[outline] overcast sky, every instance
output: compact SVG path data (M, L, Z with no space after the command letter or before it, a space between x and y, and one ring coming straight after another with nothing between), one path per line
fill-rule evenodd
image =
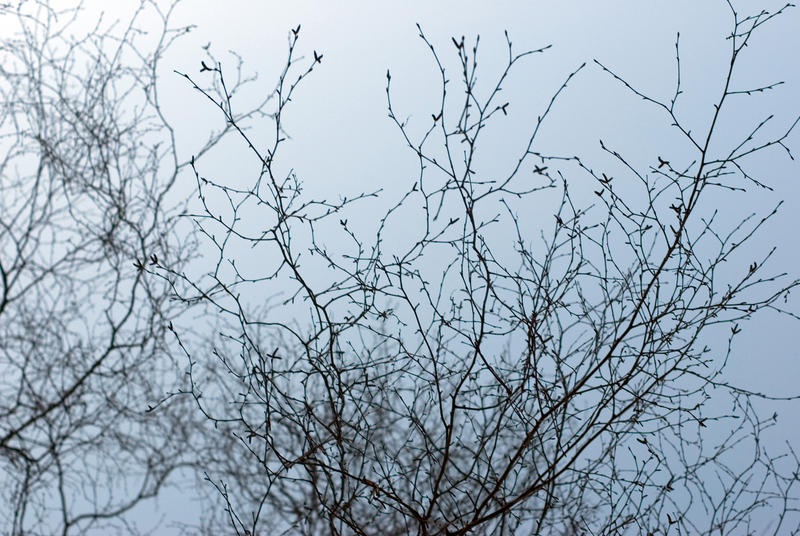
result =
M626 91L590 62L595 59L616 70L641 90L666 100L675 87L675 38L680 31L683 100L678 116L699 131L706 128L723 83L730 42L726 41L733 19L724 0L517 2L273 2L196 0L182 4L176 15L177 22L198 25L164 63L196 75L203 46L210 41L225 66L234 64L224 53L230 49L241 55L247 69L260 73L259 91L269 91L286 55L288 29L302 23L299 53L310 57L314 49L325 55L323 63L305 83L286 119L293 140L283 157L315 192L350 194L377 186L387 188L415 180L415 164L386 113L385 72L391 68L394 100L401 115L425 124L437 107L437 72L426 47L417 34L418 22L452 68L456 59L450 37L465 35L468 41L480 34L479 64L487 81L497 75L506 56L504 33L506 29L516 49L554 47L519 66L507 85L510 119L503 138L494 142L501 160L504 147L523 143L531 123L569 72L585 61L589 62L555 107L539 139L543 150L566 155L578 154L601 168L598 139L612 143L643 168L653 163L659 154L690 155L671 133L666 116ZM733 85L755 87L781 80L787 82L766 95L736 101L721 129L724 142L731 142L772 112L776 114L772 134L789 125L800 112L800 63L795 52L800 49L800 10L795 9L764 27L742 59ZM799 393L798 322L766 313L746 326L737 346L730 374L755 389L782 395ZM752 165L776 191L733 198L748 205L720 207L732 215L769 208L783 198L785 205L753 247L776 245L781 249L774 262L774 270L799 274L796 230L800 222L798 166L774 150ZM190 152L193 134L199 142L207 118L220 119L177 76L163 82L175 100L169 112L189 118L181 149ZM734 4L743 15L782 6L782 2L738 1ZM239 172L231 159L217 164L232 176ZM785 426L782 433L800 443L797 426ZM787 143L800 155L800 132L795 132Z
M464 35L469 43L480 33L479 66L488 82L503 67L506 29L517 50L553 45L552 49L529 59L516 70L505 88L510 102L508 125L501 138L489 142L499 161L525 141L531 124L566 76L584 62L589 62L558 103L540 136L543 152L586 157L599 169L604 163L598 149L599 138L611 143L644 170L661 154L690 163L685 147L670 133L667 116L628 93L592 63L593 58L616 70L643 91L666 100L675 87L675 38L680 33L684 101L678 115L699 131L706 128L724 81L732 16L724 0L603 1L589 0L556 1L426 2L191 0L177 8L175 23L197 25L165 58L162 84L168 115L179 123L180 148L186 158L220 118L182 79L169 71L174 68L197 77L203 46L209 41L226 68L234 64L228 49L242 56L247 71L259 72L260 80L243 98L243 104L271 90L286 56L288 30L302 23L299 53L310 58L314 49L325 55L322 64L304 84L286 118L291 141L283 155L285 166L294 168L310 190L324 195L351 194L376 187L405 188L415 180L415 164L386 112L385 71L391 68L394 100L400 115L424 123L437 108L437 70L414 25L418 23L452 68L456 59L450 37ZM800 113L800 61L800 9L794 9L759 32L743 58L733 85L755 87L783 80L787 83L766 94L737 102L722 126L723 140L732 141L772 112L776 116L771 134L786 128ZM743 327L729 371L732 379L746 387L776 395L800 394L800 353L797 349L799 321L767 313ZM752 164L776 191L736 197L746 204L720 207L731 215L767 210L784 198L783 209L753 244L754 249L779 246L772 269L800 276L797 230L800 226L799 166L774 150ZM789 440L800 447L797 405L775 403L782 427L770 435L774 442ZM220 157L205 168L219 180L253 171L233 158ZM763 0L733 2L743 14L780 7L782 3ZM135 1L101 2L112 17L121 16ZM800 130L786 143L800 156ZM791 309L800 313L799 292Z

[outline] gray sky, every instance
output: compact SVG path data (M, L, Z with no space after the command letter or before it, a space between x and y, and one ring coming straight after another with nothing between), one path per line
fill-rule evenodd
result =
M647 93L666 99L675 87L675 33L680 32L683 97L678 116L701 131L707 124L724 79L732 17L724 0L520 2L274 2L197 0L180 6L175 20L198 25L164 63L196 75L202 45L210 41L225 65L234 65L224 52L231 48L243 57L246 68L260 73L259 91L269 91L285 58L288 29L302 23L299 52L309 57L314 49L325 55L322 66L306 81L286 119L292 139L283 161L297 170L311 191L350 194L379 185L391 190L393 183L405 186L414 179L415 165L386 113L385 71L391 69L394 102L403 115L425 124L438 102L437 71L414 26L417 21L453 68L455 57L450 36L482 37L479 55L487 82L499 72L506 52L503 31L507 29L515 48L537 48L551 43L554 48L521 64L507 85L507 100L511 101L509 126L494 146L501 156L504 147L525 142L529 126L567 74L583 62L598 59ZM629 93L590 63L558 102L539 139L544 151L566 155L579 154L600 168L605 162L598 152L598 138L613 144L634 162L646 167L660 154L688 154L669 128L666 116ZM729 142L772 112L776 114L772 134L787 126L800 112L796 97L800 83L800 64L794 51L800 50L800 10L795 9L760 31L742 59L733 85L754 87L784 79L786 84L765 95L736 101L722 129L722 138ZM739 341L730 373L752 388L778 394L798 393L797 322L766 313L748 325ZM796 274L800 194L797 166L775 150L752 164L776 192L746 196L749 206L722 206L734 216L785 200L782 210L753 246L779 245L773 268ZM219 118L176 77L168 78L163 83L176 100L168 112L192 117L181 149L191 151L190 134L202 139L202 122ZM780 7L782 2L740 1L734 3L742 14ZM800 131L787 140L795 153L800 154ZM235 175L229 160L220 166ZM791 438L792 430L787 426L782 433Z
M286 118L292 139L281 160L303 178L308 190L331 196L384 187L390 196L415 181L415 164L386 113L385 72L391 68L394 102L401 115L425 124L438 105L437 70L414 25L418 22L452 68L456 59L450 37L465 35L469 43L480 33L479 63L488 82L499 72L506 52L503 31L507 30L517 50L553 45L552 49L523 63L505 86L510 116L502 133L487 141L501 163L525 143L530 125L569 72L585 61L589 63L554 109L539 138L542 152L582 156L599 169L609 161L598 152L598 138L612 144L643 169L662 154L689 163L689 152L669 128L667 116L631 95L590 62L596 57L646 93L667 99L675 88L675 33L681 32L682 83L685 93L678 115L699 131L707 125L724 80L732 17L724 0L598 1L407 2L191 0L179 6L174 22L198 25L165 59L162 85L169 115L179 122L180 148L187 157L220 118L183 80L169 71L174 68L197 76L203 46L209 41L226 68L235 64L225 51L234 49L244 60L246 70L259 72L260 80L243 98L243 105L272 89L286 55L288 29L302 23L299 53L309 58L314 49L324 54L323 63L304 84ZM800 112L797 96L800 89L800 10L794 9L759 32L743 59L733 85L755 87L785 79L786 84L767 94L737 101L721 128L722 140L732 141L769 114L776 113L772 134L789 125ZM766 312L743 327L729 370L731 380L751 389L777 395L800 394L800 353L797 349L799 321ZM766 211L783 198L783 208L752 246L754 255L774 244L780 248L773 261L773 271L800 275L797 259L800 204L798 165L772 150L752 163L775 192L741 196L719 207L733 217L752 211ZM800 447L797 404L769 403L764 411L778 410L780 427L768 435L777 444L787 440ZM231 156L206 163L208 172L234 177L253 171ZM735 1L743 14L782 6L778 1ZM111 16L118 16L135 1L103 3ZM787 140L796 155L800 155L800 131ZM800 296L794 296L793 311L800 312Z

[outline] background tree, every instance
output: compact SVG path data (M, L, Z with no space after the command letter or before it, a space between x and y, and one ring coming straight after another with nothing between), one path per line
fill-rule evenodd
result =
M143 0L127 22L92 20L79 8L57 9L46 2L25 1L0 7L4 31L0 47L0 136L0 398L0 526L8 534L109 534L112 529L130 534L159 525L135 507L160 493L181 468L197 468L196 443L203 430L202 422L180 402L155 411L149 406L174 385L183 364L173 360L165 339L176 316L184 309L171 301L168 284L146 276L145 267L181 268L196 252L196 241L179 230L186 197L176 186L179 173L189 165L177 155L173 127L162 112L158 80L162 55L191 28L170 23L174 6ZM224 127L210 137L199 154L216 144L227 131Z
M188 304L205 303L221 322L218 336L208 344L176 332L189 364L189 382L170 401L193 400L204 417L216 425L221 450L207 452L206 467L225 504L225 522L239 533L364 534L676 534L797 533L796 455L771 455L759 442L760 433L777 419L758 417L753 402L764 395L729 385L722 374L741 322L766 309L779 311L797 282L769 269L770 250L755 258L748 246L774 211L729 222L716 208L721 199L744 201L752 190L769 187L748 163L762 150L789 153L788 138L797 120L775 127L766 119L733 141L719 130L732 101L776 87L739 87L735 67L763 27L788 8L742 16L731 3L728 68L703 131L690 128L681 114L682 88L678 39L676 89L666 101L652 97L603 64L595 62L638 100L655 107L685 142L682 153L655 155L649 165L640 168L610 142L600 142L606 158L597 162L539 151L537 135L579 68L567 77L520 146L518 159L501 164L478 148L514 107L502 97L509 73L548 48L519 52L508 39L508 62L488 91L478 87L477 40L451 39L459 78L448 70L442 52L420 31L441 77L440 105L422 124L408 120L391 104L392 73L386 72L389 115L418 165L418 177L379 219L372 234L351 223L376 191L331 201L307 195L295 170L281 162L286 115L299 84L325 61L319 51L296 60L300 26L289 33L289 56L277 86L269 136L239 117L221 63L203 64L200 75L185 75L239 134L257 166L251 181L211 176L193 164L200 201L193 220L216 252L207 274L198 276L160 265L146 270L173 284L178 297ZM553 199L551 224L541 228L530 215ZM727 328L728 344L714 345L709 335ZM774 520L768 527L751 525L761 510ZM209 76L222 95L198 87ZM721 397L726 397L731 409L717 409Z

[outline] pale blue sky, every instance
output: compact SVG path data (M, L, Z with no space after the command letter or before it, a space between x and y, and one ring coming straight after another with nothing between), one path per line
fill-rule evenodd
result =
M699 130L706 125L722 84L728 49L727 35L732 19L724 0L572 2L270 2L197 0L180 6L175 20L198 25L165 60L164 86L174 100L167 112L188 118L181 149L190 151L192 136L202 140L204 121L220 119L177 76L170 79L166 67L196 73L202 46L210 41L226 67L234 64L224 51L234 50L244 58L246 68L258 72L262 80L254 94L270 89L285 57L288 29L302 23L300 53L309 56L314 49L325 54L323 65L306 81L286 119L293 142L286 147L283 161L301 173L309 190L344 194L411 180L415 170L394 126L386 116L385 71L391 68L394 100L400 110L424 123L437 105L437 74L424 44L417 36L416 21L453 65L451 35L481 36L480 56L487 81L499 70L505 55L503 31L507 29L516 49L553 44L553 49L520 65L507 86L511 115L509 131L495 146L501 158L505 146L521 143L530 123L566 75L584 61L598 59L653 96L667 98L675 87L675 35L681 33L683 104L678 115ZM574 81L555 108L538 141L551 152L597 158L598 139L610 140L635 162L646 165L658 155L683 149L670 133L667 119L654 107L640 101L591 64ZM800 87L800 64L794 51L800 50L800 10L795 8L760 31L742 59L733 85L757 86L785 79L786 84L765 95L737 101L722 129L722 136L737 135L770 113L776 114L773 133L785 127L800 113L796 96ZM732 373L756 387L780 394L798 393L795 322L765 316L749 324L739 343ZM784 199L784 207L754 247L773 243L781 248L774 265L798 274L796 228L800 222L799 167L773 150L755 167L775 189L774 194L752 193L747 207L725 206L733 216ZM782 6L781 2L735 2L742 13ZM800 154L800 131L787 141ZM770 353L763 355L764 341L770 341ZM230 161L219 165L229 171ZM747 373L753 365L759 374Z
M394 102L404 115L426 121L437 106L437 73L426 48L417 35L416 21L453 66L452 36L481 37L480 62L488 80L500 69L505 54L504 29L519 49L554 45L548 53L530 59L518 68L506 86L511 107L508 127L501 138L489 142L499 161L527 137L528 127L566 75L586 60L590 63L561 98L539 138L543 152L583 156L601 167L598 139L610 141L635 163L645 167L661 154L683 155L681 142L670 133L666 116L624 90L590 61L596 58L651 95L668 99L675 85L675 35L681 33L683 104L678 115L700 130L707 123L723 82L729 43L724 40L731 27L731 13L723 0L604 1L408 2L292 2L192 0L178 7L175 22L198 26L165 57L162 86L169 116L177 119L180 148L187 157L220 117L180 78L169 71L174 68L197 76L203 45L210 41L225 67L234 65L226 50L235 50L245 61L245 70L258 71L262 80L243 96L245 101L271 89L285 58L288 29L302 23L299 53L309 57L315 49L324 54L324 62L304 84L285 120L293 141L284 149L283 162L304 178L307 189L327 195L350 194L380 186L390 195L414 181L415 166L386 112L385 71L391 68ZM771 113L776 113L773 134L790 124L800 112L800 61L800 9L794 9L759 32L743 58L734 85L756 87L785 79L786 84L763 96L738 101L721 129L728 142ZM746 387L776 395L800 394L799 322L767 312L743 327L729 370L731 379ZM800 167L773 150L754 165L776 192L747 196L747 206L728 205L719 207L733 217L755 210L765 211L782 198L785 206L752 245L754 255L774 244L779 247L772 269L800 276L797 230L800 225ZM781 426L768 435L776 444L788 440L800 448L798 404L768 403L764 412L779 411ZM208 172L234 177L252 170L230 158L206 163ZM780 2L736 1L741 13L780 7ZM136 2L101 3L112 16ZM794 132L787 144L800 156L800 132ZM794 296L793 311L800 312L800 296Z

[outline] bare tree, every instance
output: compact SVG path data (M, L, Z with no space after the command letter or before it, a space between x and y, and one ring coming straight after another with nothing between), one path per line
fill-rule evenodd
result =
M563 78L511 162L498 162L483 140L519 105L504 98L507 78L549 47L519 52L507 35L508 60L488 90L477 84L477 43L453 37L448 55L421 31L441 82L438 107L422 123L404 120L392 101L392 73L385 74L388 113L419 174L374 224L361 227L366 206L387 200L380 190L329 200L311 196L281 153L289 139L285 122L298 88L326 59L318 50L298 59L299 26L289 32L289 55L274 89L250 107L239 104L239 89L251 81L238 58L234 76L207 50L195 73L182 75L225 120L189 160L177 156L174 131L159 102L157 72L163 53L190 28L171 25L172 8L147 0L127 26L97 24L84 39L70 36L81 10L60 11L34 0L0 10L17 21L19 33L2 41L2 168L0 178L0 393L0 457L4 484L1 515L11 534L143 530L132 512L183 468L203 472L224 505L203 519L205 532L248 534L677 534L798 533L797 477L800 462L793 451L771 453L759 437L777 418L760 418L753 406L766 396L730 384L723 373L741 323L763 310L781 311L797 282L769 267L772 249L755 258L749 246L775 211L726 223L714 207L721 194L748 199L749 190L769 187L750 162L756 152L785 152L796 120L773 129L770 117L729 144L718 130L733 101L777 86L739 87L734 69L762 28L789 8L743 16L731 5L730 59L710 119L701 132L683 119L679 40L676 44L677 82L672 97L660 101L602 63L593 65L660 112L688 149L657 155L643 168L607 139L599 160L541 152L539 134L573 79L589 69L583 64ZM256 166L250 182L208 175L202 163L227 133L241 141ZM195 177L197 202L188 206L176 182L183 170ZM207 312L216 332L181 321L187 310ZM155 17L161 27L154 41L141 31L143 16ZM544 227L529 209L553 201L551 218ZM721 346L708 335L722 326L729 335ZM756 526L762 514L772 516L771 526ZM193 234L180 227L187 217L196 226ZM200 257L199 239L211 252Z
M502 96L507 75L548 48L518 52L507 36L508 60L488 92L476 89L478 42L452 38L460 86L439 50L420 29L441 80L440 105L423 125L404 120L391 101L391 72L385 74L389 114L419 168L418 178L378 221L372 236L351 222L378 191L329 201L308 195L291 164L282 163L286 110L294 104L295 88L325 61L319 52L296 58L300 26L289 33L289 57L279 78L270 126L238 120L220 62L202 68L223 89L222 96L201 90L239 135L256 162L251 182L243 186L207 175L193 165L200 202L193 216L197 229L211 241L217 256L203 278L158 266L147 270L174 283L177 296L188 303L204 302L223 324L210 344L176 333L189 365L188 384L171 399L191 398L218 430L223 451L207 459L208 478L223 498L225 522L239 534L692 534L797 533L797 456L767 452L759 442L760 433L776 421L758 417L752 403L763 395L730 385L722 374L741 322L766 309L779 311L797 282L769 268L770 250L756 259L746 247L774 212L747 215L728 227L713 206L721 192L746 199L750 190L768 187L747 160L763 150L790 153L786 141L797 121L785 123L770 134L766 119L725 147L718 126L734 100L775 87L738 87L733 73L759 31L788 8L743 16L730 4L729 65L705 129L690 129L681 116L680 46L676 40L677 80L671 99L658 100L598 61L594 63L635 97L656 108L687 143L683 153L654 155L651 164L640 169L610 142L600 142L606 158L598 162L538 152L538 134L581 67L567 76L520 146L519 158L500 166L478 150L486 129L515 109ZM529 216L532 199L551 200L557 194L552 220L542 228ZM708 333L721 325L728 329L728 344L714 344ZM753 526L761 511L775 520L769 527ZM729 401L729 412L714 411L707 401ZM729 259L741 269L722 271Z
M0 168L0 485L0 525L10 534L69 534L118 530L129 534L155 527L158 520L135 519L134 508L159 494L177 470L196 467L196 440L204 428L188 403L157 409L150 406L174 386L184 364L171 359L165 340L183 308L170 301L170 285L146 276L145 267L181 269L196 250L196 241L178 230L187 195L175 190L179 173L190 166L176 152L174 129L162 112L157 75L164 52L191 28L170 23L175 2L163 9L158 3L144 0L127 23L87 18L80 7L59 10L42 1L24 1L0 8L5 33L0 44L0 134L2 138ZM214 132L204 147L211 148L229 129ZM142 32L143 24L157 33Z

